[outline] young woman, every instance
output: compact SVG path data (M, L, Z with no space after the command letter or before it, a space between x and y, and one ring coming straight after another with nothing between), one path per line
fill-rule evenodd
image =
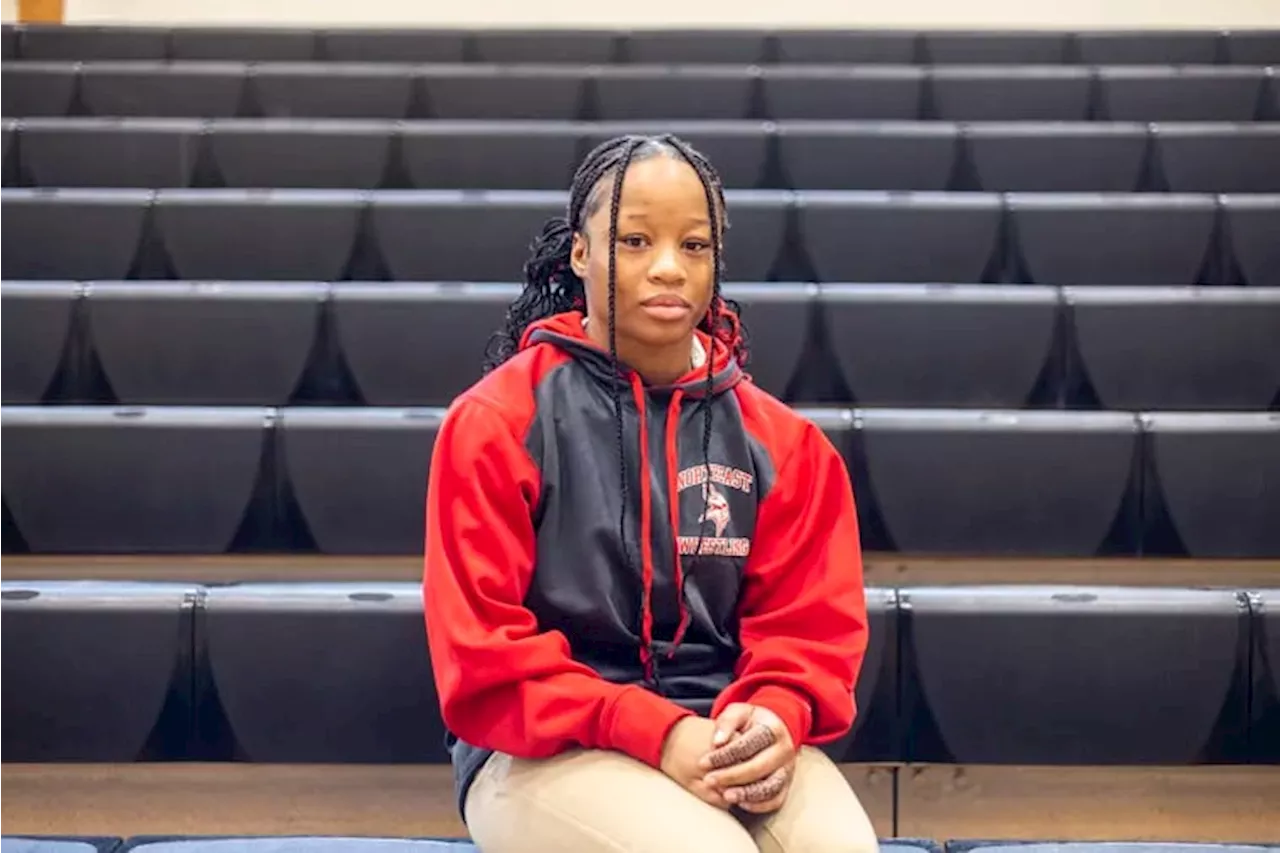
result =
M843 461L821 431L752 384L741 368L748 354L735 309L720 295L722 236L728 223L721 181L705 158L676 137L619 137L592 150L573 177L566 217L548 221L525 268L525 286L491 345L485 377L456 400L437 434L428 490L424 599L431 655L445 724L451 733L459 808L482 853L624 851L746 853L862 853L878 847L870 822L838 768L816 747L845 735L854 720L853 691L868 639L855 506Z

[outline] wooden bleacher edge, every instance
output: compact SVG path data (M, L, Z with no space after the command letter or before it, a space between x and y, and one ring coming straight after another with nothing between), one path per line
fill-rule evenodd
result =
M283 765L231 763L58 764L3 764L2 822L6 834L203 835L207 834L461 837L466 833L454 806L451 769L444 765ZM905 765L843 765L844 770L882 837L1155 841L1280 842L1280 766L1186 767L1056 767Z

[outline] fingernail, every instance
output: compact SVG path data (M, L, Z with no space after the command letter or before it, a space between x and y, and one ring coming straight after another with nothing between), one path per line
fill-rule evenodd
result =
M721 730L717 730L713 738L713 745L718 746L723 745L728 739L728 733Z
M700 770L708 770L712 768L712 763L710 759L705 757L700 760L698 765Z
M724 796L729 803L737 803L739 798L739 792L735 789L731 789L725 793Z

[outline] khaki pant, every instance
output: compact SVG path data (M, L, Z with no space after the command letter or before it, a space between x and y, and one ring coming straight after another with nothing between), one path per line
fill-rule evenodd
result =
M576 750L544 761L521 760L498 752L482 768L468 794L465 809L470 835L483 853L707 853L878 853L877 836L857 797L835 764L816 748L803 747L798 754L793 782L784 806L773 815L738 817L701 801L659 771L617 752Z

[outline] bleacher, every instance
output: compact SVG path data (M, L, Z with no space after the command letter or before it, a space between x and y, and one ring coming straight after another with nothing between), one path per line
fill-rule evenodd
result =
M417 585L428 461L445 406L474 380L541 222L562 210L575 162L598 141L621 132L672 130L703 150L726 178L729 215L726 293L744 304L755 382L813 418L836 443L853 477L869 571L872 639L851 736L833 746L891 853L1046 853L1189 850L1166 842L1217 842L1219 852L1280 848L1280 275L1280 32L846 32L378 31L16 26L3 28L2 332L5 702L5 782L110 788L74 768L158 769L153 795L175 790L164 768L429 766L448 774ZM63 836L67 852L213 853L247 843L124 811L111 819L70 816L5 836L5 853L35 836ZM1234 788L1205 786L1184 815L1125 776L1234 769L1257 800L1233 811ZM355 840L304 838L336 823L259 824L241 813L216 834L258 837L255 851L364 850ZM1035 768L1002 792L1040 791L1036 816L985 823L971 816L984 768ZM453 816L395 825L367 850L466 850ZM1100 770L1120 804L1101 819L1045 781ZM965 561L949 582L915 582L920 561Z

